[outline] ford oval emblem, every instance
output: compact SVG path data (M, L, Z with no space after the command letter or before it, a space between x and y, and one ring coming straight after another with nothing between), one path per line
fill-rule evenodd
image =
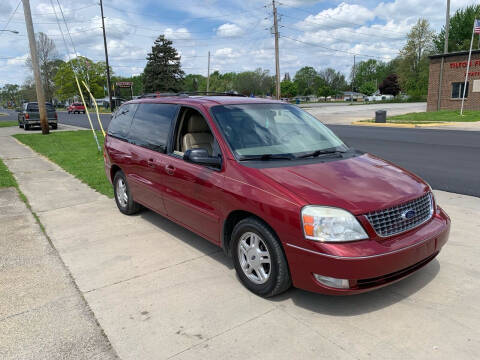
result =
M416 211L412 209L408 209L401 213L401 215L402 219L406 220L410 220L415 217L416 213Z

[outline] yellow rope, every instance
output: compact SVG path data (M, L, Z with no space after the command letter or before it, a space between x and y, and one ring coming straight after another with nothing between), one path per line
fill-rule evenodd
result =
M87 84L82 79L82 82L94 103L95 105L97 117L98 122L100 126L102 133L104 137L106 136L101 120L99 114L98 106L96 100L90 90Z

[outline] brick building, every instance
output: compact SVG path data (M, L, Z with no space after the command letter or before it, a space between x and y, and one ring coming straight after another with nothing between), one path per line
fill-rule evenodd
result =
M468 58L468 51L443 54L430 56L429 81L427 104L427 111L446 110L453 110L460 109L463 93L464 84ZM473 50L472 52L466 93L465 98L464 109L469 110L480 110L480 50ZM442 58L444 58L444 65L442 77L442 85L440 89L441 66Z

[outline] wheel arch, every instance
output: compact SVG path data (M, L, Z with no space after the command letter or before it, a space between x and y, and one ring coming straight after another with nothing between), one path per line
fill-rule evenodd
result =
M243 210L235 210L230 212L224 221L222 231L221 242L222 248L227 255L230 256L232 255L231 250L231 235L236 224L242 220L251 217L256 219L266 225L271 232L272 232L279 242L284 252L283 246L281 242L277 233L269 223L259 216L251 212Z

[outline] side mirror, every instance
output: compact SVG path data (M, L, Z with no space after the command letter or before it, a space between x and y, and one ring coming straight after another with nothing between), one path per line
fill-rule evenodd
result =
M210 156L207 150L202 148L196 149L190 149L185 152L183 157L185 161L197 164L220 168L221 166L221 157L216 157Z

